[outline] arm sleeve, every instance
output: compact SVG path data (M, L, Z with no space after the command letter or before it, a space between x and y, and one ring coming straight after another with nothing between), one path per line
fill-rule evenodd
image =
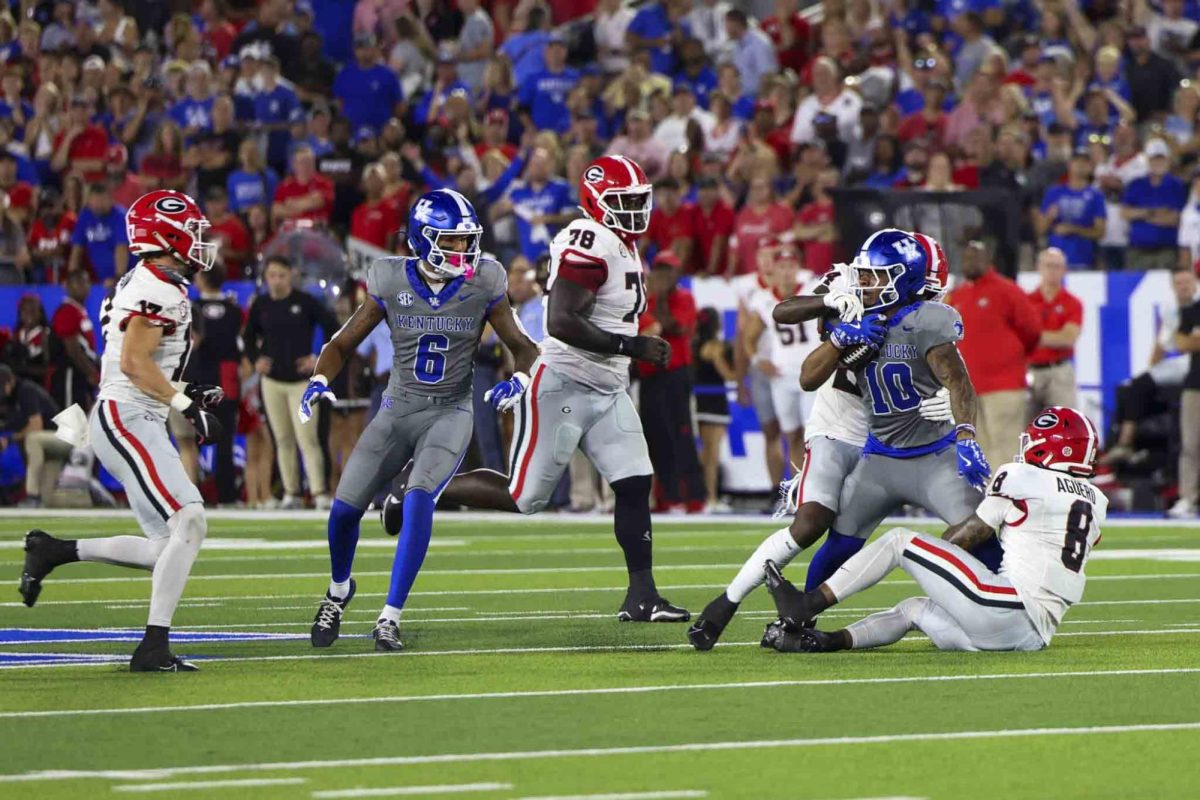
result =
M143 317L152 324L163 328L170 332L190 313L190 300L176 286L160 282L155 283L144 291L129 291L136 282L114 297L113 313L119 321L119 328L123 331L133 317Z
M492 307L507 295L507 275L504 269L498 262L491 261L487 261L483 263L488 266L490 272L494 272L494 277L490 291L488 309L490 311Z
M380 281L380 266L378 261L373 261L368 268L366 280L366 286L368 295L386 312L386 305L383 297L385 293Z
M1026 355L1030 354L1038 345L1042 330L1042 323L1036 310L1029 298L1015 285L1012 288L1012 321L1016 332L1025 350Z
M924 356L933 348L944 343L956 343L962 340L964 330L961 317L955 309L940 303L925 303L921 309L922 317L918 322L918 331L917 342L920 353Z
M594 293L599 291L607 279L608 271L608 265L605 259L571 248L566 248L559 255L557 277L568 280L586 288Z
M1014 502L1008 498L996 495L988 495L975 510L976 515L995 531L999 531L1010 511L1016 510Z

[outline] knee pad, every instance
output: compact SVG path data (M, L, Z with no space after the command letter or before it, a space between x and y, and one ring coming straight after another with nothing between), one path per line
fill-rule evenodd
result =
M617 502L641 499L648 505L652 484L652 476L647 475L629 477L613 482L611 486Z
M202 503L188 503L173 515L168 522L171 538L179 540L188 546L198 550L206 537L207 526Z
M908 623L910 629L918 627L918 623L931 601L928 597L911 597L905 599L895 606L894 610L903 616Z

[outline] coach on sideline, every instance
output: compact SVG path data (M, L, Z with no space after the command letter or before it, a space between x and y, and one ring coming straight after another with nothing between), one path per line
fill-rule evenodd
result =
M1000 465L1012 460L1014 444L1028 421L1026 379L1027 359L1039 342L1042 327L1029 297L1012 281L996 272L983 242L973 239L964 250L962 271L965 281L952 291L946 301L962 315L964 335L959 348L978 396L977 435L989 464Z
M1083 318L1083 307L1080 301L1065 289L1063 283L1067 268L1065 255L1057 248L1051 247L1042 251L1038 256L1036 265L1041 279L1040 285L1029 293L1029 298L1041 321L1042 330L1037 347L1030 356L1031 392L1028 415L1030 419L1041 409L1053 406L1077 407L1076 377L1073 362L1074 346L1080 334Z

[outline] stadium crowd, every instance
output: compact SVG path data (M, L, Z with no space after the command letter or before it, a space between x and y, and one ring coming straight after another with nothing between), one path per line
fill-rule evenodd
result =
M967 340L963 350L983 400L984 441L1011 442L1030 403L1073 402L1071 357L1083 310L1061 285L1067 269L1176 269L1180 315L1164 325L1156 357L1200 350L1200 312L1193 275L1200 256L1200 4L1192 0L832 0L801 10L796 0L489 0L9 0L0 15L0 284L62 284L66 296L56 309L27 294L12 329L1 332L4 441L18 443L28 464L23 502L36 505L49 490L43 465L67 457L53 437L31 435L49 426L50 409L86 401L98 381L96 332L86 306L95 287L110 288L130 266L122 209L145 190L180 188L201 202L222 245L220 266L199 280L198 346L188 377L225 386L229 439L216 447L214 493L219 502L298 507L305 492L321 507L384 385L392 360L386 335L370 338L319 427L295 425L296 397L313 369L314 349L351 313L362 290L353 283L321 297L296 281L304 266L268 253L273 243L298 231L346 246L405 252L401 230L412 198L431 188L455 187L486 217L485 248L508 267L510 296L526 329L539 337L549 240L577 211L579 176L590 160L605 151L635 158L655 183L655 210L641 247L652 276L646 325L672 340L677 354L665 370L641 373L642 405L664 508L720 508L716 463L728 410L712 393L745 377L712 309L697 309L687 277L756 275L763 240L794 241L805 269L820 276L858 243L842 240L840 192L859 189L903 198L894 222L942 239L960 284L949 296L973 330L995 332L1002 347ZM1195 514L1200 491L1200 356L1189 368L1120 394L1114 465L1137 456L1136 425L1168 385L1184 386L1178 513ZM977 207L952 200L957 192L991 192L1016 209L1021 242L1011 265L1037 266L1042 285L1027 295L993 266L999 243ZM506 423L477 402L477 462L504 471ZM605 505L604 489L580 458L557 502L578 511ZM482 340L476 383L482 393L507 366L495 336ZM247 309L223 295L223 281L256 281L262 289ZM245 436L244 479L237 485L232 433ZM684 408L699 385L697 428ZM198 479L194 449L177 436Z

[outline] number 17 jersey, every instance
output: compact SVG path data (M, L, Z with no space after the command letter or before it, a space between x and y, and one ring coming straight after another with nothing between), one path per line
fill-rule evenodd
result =
M594 292L596 298L592 307L582 312L584 317L604 331L632 337L638 335L638 320L646 307L642 260L635 247L595 221L586 218L573 221L556 235L550 246L550 270L545 301L547 305L555 283L561 278L579 284ZM542 343L542 362L552 370L601 393L611 394L625 391L629 381L629 356L595 353L577 348L551 336L547 333Z

